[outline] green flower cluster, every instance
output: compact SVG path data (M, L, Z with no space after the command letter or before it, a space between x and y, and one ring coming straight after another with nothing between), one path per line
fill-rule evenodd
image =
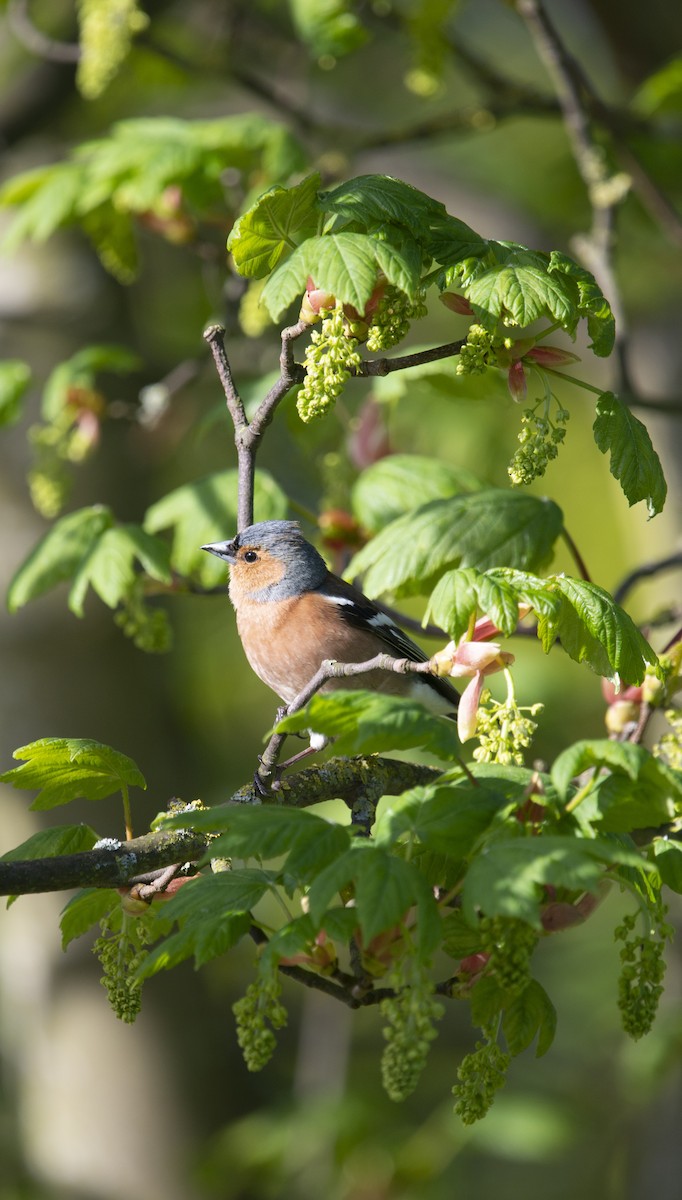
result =
M80 28L81 55L77 76L79 90L86 99L94 99L104 91L129 53L132 37L148 25L149 17L138 8L137 0L79 0L78 9Z
M236 1019L237 1037L248 1071L259 1071L267 1065L276 1047L276 1039L273 1030L283 1028L287 1022L287 1013L280 1001L281 983L276 970L261 971L255 981L250 984L244 997L233 1004L233 1012Z
M114 621L127 637L131 638L137 648L148 653L165 653L170 650L172 643L172 630L167 612L162 608L150 606L145 599L143 578L139 577L134 582L114 615Z
M484 1029L484 1040L477 1043L474 1051L465 1056L460 1065L457 1072L458 1083L453 1087L453 1094L456 1098L455 1111L465 1125L470 1125L483 1118L492 1106L496 1094L505 1083L511 1055L501 1050L493 1033Z
M66 405L56 419L48 424L33 425L28 432L28 439L33 451L33 464L28 474L28 481L32 502L37 511L46 518L51 519L59 515L71 490L72 478L66 464L82 462L92 450L92 442L83 432L76 420L76 411Z
M532 408L525 409L522 418L522 427L518 436L519 445L508 467L508 473L513 485L518 486L530 483L544 474L549 462L557 457L559 445L565 440L566 432L565 426L570 416L569 412L557 403L557 409L554 422L549 415L549 403L547 398L543 398ZM538 407L542 405L542 415L538 415Z
M351 374L360 365L361 357L357 351L358 339L352 336L347 336L342 303L337 303L333 310L325 311L320 328L313 331L304 361L306 377L298 395L297 408L300 417L305 423L324 415L331 409Z
M399 288L389 285L383 295L372 318L366 344L369 351L376 352L387 350L399 343L406 336L412 320L421 319L427 315L427 308L425 302L425 289L420 289L414 302Z
M665 922L666 906L660 903L654 911L647 910L650 926L645 937L640 937L635 934L637 915L628 914L614 932L615 939L623 943L620 953L622 965L618 988L618 1002L624 1031L636 1040L648 1033L652 1027L658 1008L666 966L663 955L666 940L672 937L672 927Z
M396 993L381 1002L380 1011L388 1023L382 1032L387 1043L382 1056L381 1068L383 1085L389 1097L395 1101L403 1101L414 1091L426 1062L430 1043L437 1035L434 1024L443 1014L444 1008L433 996L433 983L426 969L408 953L391 973L389 980Z
M653 751L656 756L662 758L669 766L678 771L682 771L682 708L670 708L665 711L664 715L669 727L661 736Z
M466 344L460 349L458 361L456 368L456 374L460 375L484 373L488 366L497 366L497 349L501 343L501 339L492 334L479 324L472 324L468 331Z
M127 1023L133 1024L141 1008L142 984L134 977L146 956L145 946L152 940L145 916L137 917L128 916L118 907L100 922L100 935L93 947L93 952L99 960L104 972L101 981L107 992L110 1005L118 1018Z
M490 955L488 970L502 989L510 995L515 996L524 991L530 981L530 964L533 953L539 939L538 933L524 921L514 918L508 919L497 916L493 918L482 918L479 924L482 937L482 949Z
M476 734L480 744L472 754L477 762L494 762L503 765L524 765L523 750L528 747L537 728L537 722L531 719L542 710L543 704L537 704L527 707L519 707L514 696L508 696L503 703L493 700L489 691L485 691L481 697ZM531 716L523 716L527 712Z

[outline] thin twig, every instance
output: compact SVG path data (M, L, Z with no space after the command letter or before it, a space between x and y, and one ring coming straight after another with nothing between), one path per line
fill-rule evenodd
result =
M42 33L33 23L30 16L28 0L10 0L7 9L7 23L17 39L29 52L42 59L56 63L71 64L78 62L81 56L80 46L76 43L67 43L55 40Z
M254 517L254 488L256 455L260 442L277 406L292 387L302 379L302 370L293 360L293 343L307 328L306 323L301 321L295 325L284 329L281 335L280 376L258 407L251 421L247 420L244 405L236 387L224 344L225 328L217 323L205 329L204 336L211 349L216 367L223 389L227 406L234 428L234 437L238 463L238 531L252 525Z
M641 565L629 573L620 583L613 593L613 598L618 604L622 604L627 595L639 580L651 577L668 570L682 566L682 550L672 555Z
M355 377L382 377L396 371L451 357L457 356L466 342L466 338L439 346L389 359L383 358L362 362L354 371Z

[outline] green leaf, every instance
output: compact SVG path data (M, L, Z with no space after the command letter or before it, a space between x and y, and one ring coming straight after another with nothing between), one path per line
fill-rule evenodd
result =
M456 959L460 959L482 951L482 935L480 931L471 927L460 910L453 910L446 913L442 922L442 929L443 937L442 948L447 954Z
M660 460L653 446L647 429L613 393L604 393L598 398L593 429L596 444L601 452L610 454L610 471L620 484L631 507L642 500L646 500L649 517L653 517L662 510L666 499L667 487Z
M90 389L94 386L96 375L102 372L125 374L137 370L141 363L140 357L121 345L99 344L85 347L67 360L57 365L51 373L44 387L41 404L41 413L45 420L51 421L57 418L69 401L69 393L72 388Z
M653 843L654 853L654 866L659 873L664 884L678 894L682 893L682 846L676 841L658 837Z
M657 656L632 620L604 589L593 583L560 575L548 581L552 592L559 601L558 607L551 612L539 614L538 631L544 650L548 652L556 639L560 639L562 647L575 662L586 662L595 672L612 680L618 685L636 685L641 683L649 666L657 674L661 673Z
M309 276L314 280L316 287L333 294L341 302L353 305L359 312L363 312L375 286L377 277L377 242L370 235L342 232L309 238L275 269L262 290L262 300L275 322L294 300L302 296Z
M557 1018L555 1008L545 990L539 982L532 979L524 990L509 1003L504 1010L502 1026L504 1035L510 1054L516 1056L528 1047L537 1035L538 1039L536 1057L542 1057L551 1046L555 1035Z
M356 177L320 194L319 205L322 211L342 217L367 227L386 222L401 226L410 231L425 231L432 222L455 222L447 215L444 205L409 184L390 176L374 174Z
M28 365L20 360L5 360L0 362L0 427L13 425L19 420L22 414L22 401L31 379L31 371Z
M237 470L227 470L175 489L154 504L147 512L144 519L144 527L150 534L171 528L173 532L171 564L180 574L196 578L207 587L225 580L225 566L200 549L201 545L223 539L236 529L238 477ZM286 497L271 476L263 471L256 471L254 503L256 521L280 519L286 516L288 505Z
M276 727L278 732L301 732L311 729L335 739L335 751L339 754L369 754L388 750L407 749L422 746L446 761L456 758L459 748L455 724L446 718L432 715L416 700L367 691L356 691L343 688L324 694L316 694L305 708L285 718Z
M491 975L485 975L475 983L471 992L470 1001L472 1022L481 1029L488 1028L496 1025L499 1016L506 1002L506 994L496 981Z
M11 252L27 239L41 243L51 236L57 228L74 220L83 184L83 171L79 164L66 162L34 170L9 181L0 191L0 206L19 205L19 211L6 231L0 244L4 252Z
M560 798L565 801L570 799L572 780L586 772L604 768L610 773L589 792L590 818L593 822L600 821L602 830L612 832L625 832L657 825L671 820L682 805L682 777L642 746L605 739L579 741L561 753L553 764L551 776Z
M289 5L296 32L316 58L339 58L355 50L364 43L368 35L366 30L352 10L353 5L347 0L289 0Z
M205 875L190 881L176 892L164 906L164 916L174 920L187 919L203 921L209 919L218 912L225 913L249 912L271 888L275 879L274 873L256 868L241 868Z
M587 318L588 332L592 340L590 347L597 356L606 357L612 352L615 340L615 320L610 306L592 274L568 256L555 250L550 254L548 271L571 280L577 287L578 298L577 307L579 315Z
M172 577L170 568L168 547L161 539L154 537L137 525L129 524L106 530L83 559L75 573L69 596L69 608L78 616L82 616L85 595L90 585L109 608L114 608L126 596L135 580L135 562L139 562L151 578L169 584Z
M578 315L576 285L566 275L549 273L549 259L547 255L513 244L505 245L497 243L495 248L501 260L478 270L470 283L464 285L463 290L481 324L494 330L499 320L509 320L522 329L542 317L557 321L565 328L571 330L575 327Z
M408 833L433 850L441 852L456 860L465 858L471 853L481 835L488 829L498 813L507 803L506 797L483 785L476 787L466 780L454 785L433 785L411 789L398 797L388 797L373 831L375 842L388 848Z
M205 918L190 920L177 932L166 938L146 955L136 973L136 979L142 981L164 970L171 969L194 954L196 970L212 959L225 954L247 933L250 925L249 913L227 913L207 909ZM181 889L177 896L186 889Z
M111 912L120 902L120 897L116 889L89 888L78 891L61 912L60 926L62 937L62 949L66 950L69 943L76 938L81 936Z
M677 55L645 79L636 92L633 101L634 110L647 118L660 113L679 113L682 109L682 55Z
M377 532L392 520L417 507L426 501L479 490L481 485L472 473L437 459L419 455L391 454L381 459L363 471L353 486L352 505L354 514L370 532Z
M113 518L109 509L100 505L79 510L57 520L18 569L9 586L7 601L10 612L15 612L29 601L42 595L59 583L72 578L83 560L97 542L104 531L112 526Z
M320 216L316 204L317 191L320 185L320 176L316 172L294 187L285 189L277 184L264 194L234 225L227 242L227 249L232 253L238 273L248 278L261 278L271 272L285 255L295 248L297 242L312 236L317 232Z
M489 617L504 636L512 636L519 620L519 605L530 605L537 613L552 614L558 606L558 601L554 598L545 580L525 572L499 568L482 573L472 568L461 568L446 573L439 581L430 597L425 618L433 620L458 640L468 629L471 621L478 613Z
M426 957L432 954L440 935L440 921L431 889L414 865L392 855L381 847L363 840L354 842L347 851L321 871L313 882L309 893L310 913L316 927L327 927L327 909L339 890L349 884L354 884L356 918L366 944L383 931L398 925L412 906L417 905L418 912L417 929L420 953Z
M385 930L399 924L415 900L415 867L392 855L378 851L362 855L360 860L361 868L357 876L355 898L358 917L363 936L367 942Z
M475 567L481 570L494 566L507 566L533 572L549 561L563 521L561 510L550 500L501 489L486 489L473 494L432 501L392 522L354 557L347 570L347 576L364 575L364 590L372 597L386 592L398 596L428 592L445 570L455 567Z
M128 785L146 788L146 782L133 760L121 753L96 741L82 739L44 738L14 751L13 757L23 761L23 765L12 769L0 775L0 781L21 789L40 789L30 809L44 810L81 798L92 800L102 799Z
M462 899L464 916L473 924L479 911L488 916L515 917L541 929L540 908L544 886L564 887L577 892L597 890L607 866L621 864L642 870L647 864L638 854L617 843L598 838L590 839L556 835L544 835L538 838L517 837L512 840L498 841L487 846L486 853L475 858L464 880Z
M205 820L198 827L213 831L222 828L226 830L210 847L210 857L255 857L265 861L287 855L281 874L301 887L310 877L345 850L350 842L348 829L309 812L276 805L246 806L227 805L197 813L190 816L214 817L213 821ZM183 819L174 819L174 824L188 826L183 814ZM197 826L192 820L192 828Z
M0 861L26 861L77 853L91 849L99 839L99 835L91 827L81 824L58 826L39 831L17 846L0 856Z

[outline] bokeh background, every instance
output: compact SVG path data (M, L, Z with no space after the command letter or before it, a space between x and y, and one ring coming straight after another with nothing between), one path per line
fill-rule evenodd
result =
M380 1019L373 1010L351 1015L327 998L284 985L291 1018L272 1065L255 1077L247 1073L236 1045L231 1007L250 979L252 950L246 945L196 974L188 964L147 983L142 1015L132 1029L119 1024L109 1010L86 939L61 953L57 931L64 896L26 897L0 916L0 1200L197 1200L213 1196L249 1200L444 1200L467 1196L565 1200L679 1200L682 1035L679 950L671 949L666 995L653 1034L635 1046L620 1032L616 1002L618 959L612 935L623 900L612 894L585 927L547 939L538 952L538 973L560 1011L557 1039L547 1058L519 1057L489 1118L470 1131L456 1122L450 1092L458 1061L475 1037L465 1016L452 1004L422 1083L405 1106L392 1105L379 1087ZM50 61L27 48L26 23L63 43L77 40L75 8L64 0L0 6L0 145L3 177L61 158L77 143L106 134L115 121L143 115L207 118L254 111L282 121L299 137L311 164L331 180L374 171L397 175L433 195L482 234L575 253L592 215L559 113L528 96L553 96L525 25L511 7L493 0L441 5L449 35L431 61L399 18L436 4L352 4L372 36L345 58L315 52L301 35L302 3L204 1L147 4L151 24L106 92L88 103L76 91L74 65ZM210 319L224 322L237 379L246 388L277 365L277 331L249 340L237 325L242 285L229 274L223 249L228 218L211 245L177 245L140 224L140 277L127 288L110 278L79 231L69 231L0 259L0 358L25 358L34 370L28 419L0 439L0 577L4 586L47 525L29 503L26 429L38 412L41 386L55 365L92 342L119 342L140 354L140 372L106 380L106 398L126 414L145 388L185 371L154 429L126 419L108 421L100 448L77 473L69 507L108 502L121 520L135 520L169 488L233 464L230 432L201 332ZM173 796L219 803L248 778L273 712L273 698L245 666L225 596L176 596L168 605L176 639L170 655L146 657L125 639L102 604L92 597L80 622L55 592L11 617L0 615L0 767L9 768L13 749L45 735L95 738L132 755L150 784L135 800L139 829ZM574 389L560 395L573 412L567 445L537 489L557 500L595 580L612 591L636 567L679 550L682 379L680 218L662 223L631 193L617 212L614 258L632 383L671 484L666 511L649 524L641 505L630 511L592 440L593 400ZM626 142L678 211L681 197L680 83L661 101L646 99L645 81L681 50L682 14L666 0L575 0L547 5L565 43L607 104L642 121L625 123ZM395 375L375 391L391 449L437 455L496 485L504 484L519 418L501 379L473 388L395 384ZM370 387L357 381L329 420L304 429L288 400L268 434L261 459L302 511L347 506L352 470L347 448ZM601 735L604 709L598 680L570 662L520 645L522 701L547 705L534 751L547 760L573 737ZM627 597L632 615L643 620L680 603L680 572L671 570L637 586ZM39 827L25 795L2 788L1 852ZM419 343L461 337L466 323L441 309L418 332ZM113 802L99 813L84 804L73 816L116 834L120 819ZM610 386L613 367L586 357L582 372L595 384Z

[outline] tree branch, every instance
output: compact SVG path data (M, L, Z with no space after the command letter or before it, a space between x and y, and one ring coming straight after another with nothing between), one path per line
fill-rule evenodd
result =
M211 325L204 331L204 337L211 349L234 429L234 438L238 462L238 532L252 524L254 517L254 487L256 454L266 427L272 419L276 407L292 387L303 378L302 370L293 360L293 342L308 328L305 322L300 321L295 325L284 329L281 335L280 376L256 410L251 422L248 421L242 400L237 390L224 346L225 328L218 324Z
M206 834L185 829L156 831L127 842L106 838L92 850L75 854L28 860L3 858L0 862L0 895L18 895L57 891L85 887L123 887L135 881L153 880L161 869L180 863L201 859L211 846ZM371 788L380 794L395 795L417 785L432 781L441 775L437 769L413 763L373 756L351 758L339 757L321 765L290 776L278 792L278 798L283 804L303 808L325 799L340 798L352 808L360 792L363 796ZM252 784L237 790L227 803L260 805L262 800Z
M425 350L388 359L384 358L362 362L354 371L355 377L383 377L393 372L458 355L466 342L466 338Z
M28 0L10 0L7 9L7 22L15 37L29 52L42 59L57 63L72 64L78 62L81 56L81 50L78 43L66 43L55 40L42 33L33 23L30 16Z

